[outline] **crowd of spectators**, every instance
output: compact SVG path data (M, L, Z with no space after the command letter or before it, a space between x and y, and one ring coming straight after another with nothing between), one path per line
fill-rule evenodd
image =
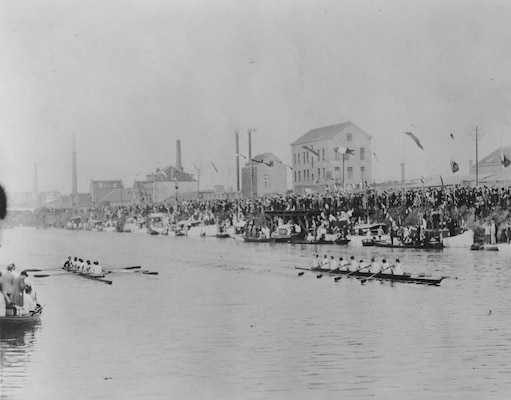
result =
M163 213L169 215L172 221L194 220L212 224L224 220L248 220L257 217L264 211L320 211L323 219L336 217L351 210L364 210L363 215L370 216L373 223L390 219L406 226L405 218L399 216L409 214L413 211L420 211L421 218L426 217L432 221L451 218L459 224L463 213L470 209L475 220L483 220L496 211L511 211L511 186L476 187L460 186L457 187L441 187L382 190L368 189L356 192L337 192L277 195L259 198L202 200L198 199L166 202L154 204L141 204L118 206L103 205L79 210L55 210L41 209L37 211L39 219L51 213L79 214L85 219L117 220L132 217L146 218L151 213Z

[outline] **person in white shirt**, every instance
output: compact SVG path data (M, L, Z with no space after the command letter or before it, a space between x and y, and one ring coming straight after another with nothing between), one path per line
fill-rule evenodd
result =
M104 275L104 272L102 268L99 264L98 261L94 261L94 262L91 268L91 272L89 272L93 275L98 275L96 276Z
M367 269L371 266L367 263L363 261L365 260L361 259L359 262L359 271L364 272L368 272L369 270Z
M320 266L320 268L328 268L329 262L327 255L324 255L324 257L321 261Z
M340 270L343 271L349 271L349 262L341 257L339 259Z
M359 264L356 260L354 256L351 256L350 258L350 262L348 265L348 269L350 272L354 272L358 270L359 266Z
M375 258L372 258L371 260L371 264L369 270L372 274L380 273L381 271L381 267L379 263L377 262L376 262Z
M312 268L310 269L315 269L319 268L320 264L319 256L320 255L316 254L312 262Z
M383 259L382 262L381 269L381 273L386 274L391 274L392 272L390 265L386 262L386 259Z
M404 275L404 271L400 263L400 259L396 259L395 264L393 265L391 270L392 274L397 275Z
M331 259L328 266L331 272L332 271L337 270L339 268L339 264L337 260L333 257L335 256L331 256Z
M26 286L25 290L23 294L23 305L21 309L21 313L22 315L26 315L35 310L37 306L36 302L32 296L32 291L31 286Z

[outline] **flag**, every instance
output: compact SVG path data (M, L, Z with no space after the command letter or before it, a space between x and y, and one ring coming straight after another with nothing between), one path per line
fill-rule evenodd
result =
M238 154L235 155L243 158L246 160L248 158L243 155L238 153Z
M213 162L211 162L211 164L217 173L219 172L217 168Z
M450 136L453 141L455 140L453 133L450 133Z
M507 168L511 163L511 161L507 158L505 154L501 153L501 162L504 168Z
M440 174L440 178L442 187L444 186L444 182L442 177Z
M376 155L374 151L373 154L375 158L376 161L379 162L379 160Z
M307 146L302 146L302 148L303 148L317 156L319 159L320 155L319 152L316 151L311 148L310 148Z
M455 173L459 171L459 166L455 161L451 160L450 163L452 172Z
M412 133L410 132L405 132L405 134L409 136L417 145L418 147L424 151L424 149L418 138Z
M334 151L340 153L340 154L344 154L355 155L354 150L347 148L341 147L338 147L334 148Z

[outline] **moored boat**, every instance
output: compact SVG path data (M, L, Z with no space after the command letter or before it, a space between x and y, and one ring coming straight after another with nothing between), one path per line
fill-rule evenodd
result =
M260 243L275 243L277 239L273 238L269 238L263 237L261 238L257 237L243 236L243 238L245 242Z
M329 273L333 275L340 275L340 276L349 274L349 276L364 278L370 278L374 279L394 281L421 284L427 285L438 286L444 278L444 277L437 278L415 275L406 274L402 275L397 275L382 273L374 274L370 272L366 272L358 271L354 272L335 270L337 271L330 271L329 269L325 269L321 268L315 269L296 267L296 269L322 273Z
M404 243L394 244L387 242L373 240L373 246L379 247L390 248L416 249L433 249L440 250L444 247L442 242L440 241L421 242L415 243Z
M20 327L32 325L40 321L41 316L42 312L42 307L39 305L37 305L36 309L27 314L23 315L16 315L17 309L13 307L7 307L7 315L0 318L0 328L4 329Z

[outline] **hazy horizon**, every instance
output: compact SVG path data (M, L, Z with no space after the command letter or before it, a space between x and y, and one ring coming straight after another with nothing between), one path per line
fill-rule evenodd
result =
M406 179L437 174L451 175L449 160L454 159L460 166L459 174L468 174L468 160L475 160L475 144L471 136L477 125L484 135L479 145L479 160L501 146L510 146L511 62L511 4L504 2L456 1L341 1L201 1L87 2L52 0L42 3L31 0L22 2L8 1L0 4L1 65L0 182L9 191L32 191L34 163L38 166L38 191L71 192L71 166L73 138L76 134L78 191L87 193L90 180L122 179L126 187L158 168L176 164L176 140L180 138L184 170L195 175L194 165L201 169L201 189L207 189L219 184L235 187L235 130L240 130L240 153L248 154L247 129L256 129L252 136L252 155L271 151L285 163L291 164L291 142L311 129L351 121L372 136L373 177L376 182L400 178L400 162L406 161ZM410 131L422 140L423 152L403 132Z

